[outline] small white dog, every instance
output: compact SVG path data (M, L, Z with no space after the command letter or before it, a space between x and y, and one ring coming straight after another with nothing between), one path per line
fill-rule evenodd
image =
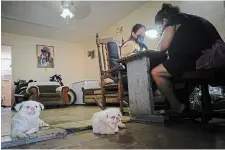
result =
M122 117L122 115L119 109L120 108L111 108L95 113L92 118L92 122L93 132L99 134L113 134L119 131L119 127L122 128L126 128L126 125L122 123L121 119Z
M17 112L13 118L12 121L12 128L11 135L12 137L16 137L23 138L30 134L34 133L38 131L39 131L39 127L43 127L46 126L46 127L50 126L39 118L41 110L45 109L44 108L44 107L41 103L34 101L30 100L17 104L15 107L15 108Z

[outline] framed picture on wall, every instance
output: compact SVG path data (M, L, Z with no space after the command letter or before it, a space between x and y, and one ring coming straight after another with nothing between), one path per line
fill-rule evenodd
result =
M36 45L36 49L37 53L36 51L37 57L36 55L37 59L37 68L54 68L54 47L52 46L40 45Z

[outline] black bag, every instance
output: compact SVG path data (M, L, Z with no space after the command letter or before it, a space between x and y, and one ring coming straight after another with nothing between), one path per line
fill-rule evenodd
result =
M217 40L215 44L213 45L211 49L209 49L205 50L201 56L199 58L196 63L196 69L210 69L225 68L225 44L223 40Z

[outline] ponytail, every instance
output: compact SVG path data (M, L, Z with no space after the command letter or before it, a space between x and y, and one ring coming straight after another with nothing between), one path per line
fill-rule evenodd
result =
M161 10L158 11L155 17L155 24L157 24L162 23L164 18L168 19L169 17L175 14L181 13L180 12L180 8L176 6L172 6L171 4L163 3L162 6Z

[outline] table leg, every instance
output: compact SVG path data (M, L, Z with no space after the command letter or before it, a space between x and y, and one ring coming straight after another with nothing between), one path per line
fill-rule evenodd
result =
M142 57L142 58L127 62L128 85L129 91L129 102L131 115L131 119L134 120L144 121L151 122L163 122L164 120L163 116L158 116L154 115L154 105L152 88L151 84L150 73L150 61L149 57Z

